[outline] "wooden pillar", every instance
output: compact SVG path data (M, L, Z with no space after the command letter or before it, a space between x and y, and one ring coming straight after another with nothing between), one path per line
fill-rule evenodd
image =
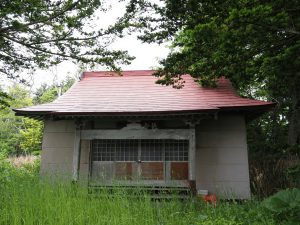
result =
M81 127L79 123L76 123L76 127L74 141L73 159L73 172L72 177L74 182L77 182L79 177L79 170L80 162L81 140Z
M189 171L189 177L190 187L193 193L194 192L196 191L196 146L195 129L195 125L193 124L191 125L190 126L189 145L188 165Z

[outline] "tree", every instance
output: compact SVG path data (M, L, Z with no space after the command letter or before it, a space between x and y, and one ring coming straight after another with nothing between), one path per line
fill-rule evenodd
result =
M53 84L49 86L46 83L41 85L41 87L36 90L35 95L33 99L33 103L35 104L39 104L48 103L53 101L58 97L67 91L74 83L75 82L75 78L68 76L67 76L65 80L64 80L58 84Z
M0 87L0 110L5 107L8 107L9 106L7 102L10 98L7 94L8 93L3 92Z
M18 79L22 82L27 82L19 77L19 73L24 69L48 68L49 66L57 64L65 60L70 60L76 63L80 62L93 65L103 65L113 70L120 70L119 64L129 64L133 57L128 56L127 51L111 50L107 46L117 37L122 36L123 29L127 27L127 19L124 17L112 25L106 28L98 28L99 20L98 16L109 10L104 5L104 1L96 0L23 0L21 1L11 0L0 1L0 75L4 75L13 79ZM0 94L0 106L7 106L7 95L2 91Z
M300 34L300 0L284 1L280 0L270 1L257 0L253 1L247 0L234 1L230 0L216 1L204 0L200 1L194 0L166 0L161 4L156 4L146 1L132 1L127 13L133 17L133 22L137 25L141 40L145 42L156 42L161 43L167 40L171 41L173 50L166 58L160 62L161 66L155 75L163 77L159 82L167 85L176 82L178 75L189 73L203 85L214 86L217 78L224 76L230 79L243 95L262 98L278 102L278 109L268 116L272 121L271 130L276 131L276 127L288 125L288 144L293 145L300 145Z
M126 26L126 21L119 22L105 29L95 28L97 14L102 13L107 10L103 5L103 1L97 0L55 0L50 1L40 0L25 0L21 1L0 1L0 73L5 74L9 77L13 78L17 77L17 73L21 69L46 68L51 65L56 64L64 60L72 60L76 62L80 62L105 65L112 69L118 69L117 63L128 63L132 58L128 56L127 51L118 51L110 50L106 47L114 37L121 35L122 31Z
M39 88L37 90L33 97L27 89L20 85L16 84L8 88L8 95L10 96L7 102L10 106L5 108L0 111L0 155L17 154L26 154L40 151L42 142L43 123L40 121L15 115L11 108L20 108L36 104L41 104L54 101L59 95L67 91L75 81L73 77L68 77L58 84L53 84L49 86L44 84Z
M3 154L16 154L28 152L39 150L41 149L41 134L42 126L41 122L32 119L21 117L16 117L14 113L11 108L19 108L32 105L32 100L30 96L28 91L19 85L14 85L8 89L8 93L10 97L8 101L7 101L10 106L5 108L0 111L0 152ZM27 136L30 139L26 139Z
M26 154L35 152L39 152L41 149L42 141L43 125L40 121L28 118L23 118L23 122L22 127L19 131L19 136L18 134L19 142L20 142L19 146L23 153L27 153Z

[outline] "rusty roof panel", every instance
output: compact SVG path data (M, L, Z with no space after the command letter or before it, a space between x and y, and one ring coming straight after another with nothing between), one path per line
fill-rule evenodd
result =
M148 70L141 71L125 71L120 74L112 72L87 72L83 73L82 79L71 87L66 93L53 102L45 104L18 109L14 110L20 114L32 114L36 113L43 114L87 114L132 113L140 114L138 113L175 112L185 112L217 111L223 108L255 107L264 106L272 106L274 103L244 98L237 95L229 80L223 78L219 80L217 88L205 88L196 83L190 75L183 75L184 87L179 89L174 88L171 86L164 86L154 83L158 79L152 75L154 71Z

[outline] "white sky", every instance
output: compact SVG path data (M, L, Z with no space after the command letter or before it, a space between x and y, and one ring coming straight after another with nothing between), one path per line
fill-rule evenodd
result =
M121 70L135 70L152 69L158 65L158 60L165 57L170 50L165 46L154 44L150 44L142 43L132 36L123 39L113 44L114 48L122 50L128 50L129 54L137 58L129 65L123 65ZM33 74L32 79L33 89L35 89L44 83L52 84L56 79L58 82L64 80L67 75L75 75L79 69L78 66L69 61L65 61L57 66L46 70L38 70ZM105 70L105 68L99 66L96 70Z
M136 36L127 36L112 44L112 49L127 50L130 55L137 58L129 65L123 65L121 66L123 70L136 70L151 69L158 66L158 60L164 58L168 54L169 50L166 45L151 44L141 43L141 41L137 40ZM74 76L78 71L78 66L68 61L66 61L52 68L45 70L37 70L32 74L26 70L24 73L24 77L28 79L30 83L33 91L44 83L51 84L55 81L59 82L65 79L67 75ZM124 5L116 0L111 0L113 1L108 1L111 6L111 10L107 12L103 17L101 14L101 19L98 19L97 24L100 23L102 28L110 24L113 24L117 17L123 15L124 11ZM0 82L6 86L12 84L12 82L2 77L0 80ZM105 67L100 67L96 70L105 70Z

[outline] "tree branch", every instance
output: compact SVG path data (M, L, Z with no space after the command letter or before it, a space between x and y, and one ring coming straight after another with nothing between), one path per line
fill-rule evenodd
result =
M42 20L30 22L30 23L21 24L22 27L29 27L29 26L50 21L62 15L68 11L74 8L79 2L80 1L76 1L64 10L60 11L59 13L53 14L53 15ZM15 27L13 26L10 26L6 27L0 29L0 34L12 29L13 28Z
M31 49L34 49L41 52L53 55L61 56L62 57L76 59L80 60L83 59L75 56L74 56L58 53L52 52L45 49L39 48L30 44L23 42L13 38L6 35L1 35L4 37L8 39L9 40L24 46Z
M30 44L34 45L49 43L55 42L68 41L83 41L92 40L104 35L104 34L101 33L101 34L96 35L91 37L81 38L60 38L51 40L47 40L38 42L34 42Z

